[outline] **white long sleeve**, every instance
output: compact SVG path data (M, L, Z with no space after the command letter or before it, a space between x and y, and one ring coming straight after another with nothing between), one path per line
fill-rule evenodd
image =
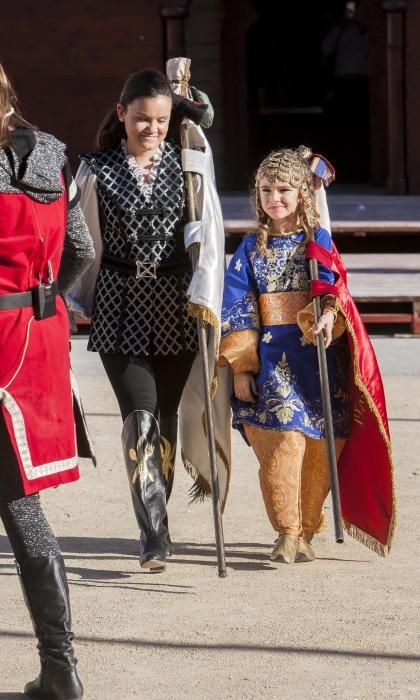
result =
M92 239L95 250L95 260L71 288L66 295L67 304L70 310L89 319L92 311L96 281L100 266L103 249L100 224L97 191L96 176L86 163L82 162L76 174L75 181L80 190L80 205Z

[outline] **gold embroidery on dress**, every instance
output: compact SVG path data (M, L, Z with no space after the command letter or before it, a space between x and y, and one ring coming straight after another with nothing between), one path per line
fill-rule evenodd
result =
M252 292L247 292L242 298L238 300L226 311L226 309L222 309L222 319L221 328L223 333L227 333L230 331L235 331L244 329L245 323L248 328L250 324L254 329L258 329L260 325L259 320L258 306L255 296Z
M303 426L311 430L323 431L324 420L320 404L321 400L317 398L312 401L302 399L301 393L296 376L292 372L287 359L286 353L283 352L280 360L274 369L270 373L269 378L264 384L263 389L265 408L255 405L240 408L237 415L239 420L249 419L265 426L269 429L272 422L270 415L274 414L280 423L287 425L292 422L295 414L300 414ZM348 429L347 392L342 391L343 402L341 407L337 406L334 415L334 425L337 432L346 434ZM335 386L335 394L339 394L339 389Z
M282 325L293 324L297 323L297 313L303 309L307 305L309 298L309 294L304 291L291 291L289 292L264 293L260 295L259 304L261 323L262 326Z
M289 247L274 246L268 249L265 256L258 255L255 250L250 257L254 275L260 287L265 287L268 293L287 291L305 291L309 289L309 283L305 258L305 246L300 240L298 243Z
M277 378L277 385L275 392L281 397L281 403L273 407L277 417L282 423L290 423L293 419L293 414L305 408L303 402L290 396L293 390L293 379L291 370L287 361L286 353L282 353L282 357L274 371ZM275 398L267 403L275 403Z

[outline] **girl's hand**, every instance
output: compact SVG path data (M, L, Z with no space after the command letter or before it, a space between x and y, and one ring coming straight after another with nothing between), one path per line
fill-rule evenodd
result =
M317 324L315 324L313 328L313 333L317 336L322 330L324 337L324 344L326 348L331 344L332 340L332 332L335 320L334 313L330 311L325 311L321 316Z
M234 375L234 392L237 399L247 402L255 403L255 399L258 395L254 376L252 372L241 372Z

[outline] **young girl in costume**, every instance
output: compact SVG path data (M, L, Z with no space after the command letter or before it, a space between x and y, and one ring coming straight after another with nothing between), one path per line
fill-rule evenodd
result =
M233 373L234 393L232 399L233 425L241 430L258 458L261 490L269 519L278 536L270 559L286 563L310 561L316 558L311 541L322 520L322 507L329 490L329 476L316 347L314 334L323 333L327 353L335 443L345 524L350 533L381 554L387 554L392 533L393 513L391 473L385 407L373 351L345 284L345 274L333 245L329 231L320 226L315 185L320 182L312 174L310 150L300 146L297 150L285 149L271 153L261 164L256 174L255 191L258 232L245 237L232 259L226 276L222 314L222 333L220 364L229 363ZM354 466L355 448L359 455L361 437L354 428L356 416L363 416L364 439L372 439L377 447L374 461L361 459L366 468L359 486L350 476L349 469ZM310 255L319 258L319 283L326 292L321 299L322 316L314 326L308 263L305 257L309 238L315 238ZM361 377L358 338L371 359L371 369ZM372 423L365 412L370 408L376 420ZM375 371L377 384L369 390ZM376 482L375 471L381 475L381 482ZM366 490L359 499L357 488Z

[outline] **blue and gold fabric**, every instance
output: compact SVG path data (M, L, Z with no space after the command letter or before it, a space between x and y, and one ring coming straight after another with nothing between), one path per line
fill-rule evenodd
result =
M316 348L301 331L297 322L297 314L310 303L310 287L308 263L305 259L305 235L302 230L290 233L269 235L266 255L256 251L256 234L246 236L232 258L226 276L222 312L221 364L229 363L233 372L251 371L255 374L258 396L255 403L243 402L232 396L233 424L235 428L245 423L272 430L297 430L312 438L325 438ZM347 363L346 344L336 340L327 351L327 355L335 436L339 438L346 437L348 428ZM315 241L328 250L332 249L331 235L320 227L315 233ZM319 279L330 284L334 284L334 274L328 267L319 264Z

